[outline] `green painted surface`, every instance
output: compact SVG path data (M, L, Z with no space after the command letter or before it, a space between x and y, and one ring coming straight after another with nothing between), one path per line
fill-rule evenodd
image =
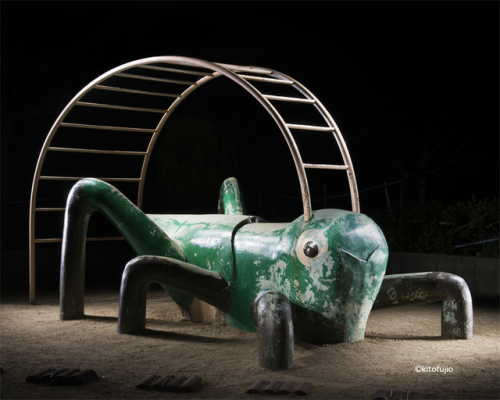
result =
M331 209L314 211L311 219L305 225L303 215L290 223L253 223L242 226L234 236L234 260L231 240L234 227L248 217L233 209L231 213L210 215L145 215L115 189L110 191L107 184L92 179L88 190L108 190L110 199L100 207L110 220L117 220L115 224L139 255L165 255L175 253L178 260L182 254L186 261L201 268L221 273L231 285L232 305L226 316L226 322L236 328L249 331L257 331L250 315L250 303L259 292L266 290L278 290L288 297L292 306L295 338L309 342L352 342L363 340L366 323L372 306L384 277L388 256L388 249L383 234L375 223L364 215L347 211ZM186 308L193 299L166 288L180 306ZM314 257L308 257L304 252L304 245L314 241L318 250Z
M234 178L228 178L222 183L221 187L220 196L222 201L223 211L219 210L220 213L229 214L246 215L246 209L243 195L240 189L238 181Z

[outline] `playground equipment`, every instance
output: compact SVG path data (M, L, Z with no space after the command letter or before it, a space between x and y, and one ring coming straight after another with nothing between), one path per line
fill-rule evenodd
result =
M154 57L128 63L109 71L86 86L65 108L52 128L42 150L33 185L31 212L31 292L34 296L34 211L48 211L34 207L38 180L76 180L65 207L65 219L62 246L60 291L62 320L84 317L84 295L85 247L89 217L95 210L103 213L139 255L128 263L122 277L118 331L122 333L137 333L145 328L146 293L150 283L158 282L167 290L187 318L204 321L221 318L235 328L259 332L259 366L275 370L293 368L293 339L316 343L352 342L363 340L367 319L374 304L379 308L443 300L442 333L445 338L470 338L472 334L472 311L469 291L463 279L449 274L406 275L384 278L388 255L386 240L375 223L360 213L358 194L353 166L343 139L333 119L315 96L295 80L277 71L258 67L244 67L214 63L186 57ZM304 213L291 223L272 223L246 213L238 183L234 177L224 181L221 188L218 215L146 215L141 210L144 179L152 148L161 129L178 104L203 83L220 76L229 78L247 90L271 115L284 136L294 160L301 188ZM139 183L137 206L107 182L125 179L45 176L40 174L45 154L50 151L114 153L144 156L140 177L128 179ZM50 147L50 142L60 127L76 129L136 131L152 133L146 152L131 152ZM312 211L305 167L346 171L351 194L352 211L329 209ZM93 107L130 112L158 113L161 117L154 129L65 122L65 118L74 107ZM292 134L294 130L330 132L334 137L344 160L344 165L304 164ZM176 99L164 110L113 104L89 103L81 100L88 92L108 90L145 96L161 96ZM273 105L274 100L313 105L325 122L324 126L301 125L286 123ZM130 79L173 83L188 88L179 94L150 91L103 85L106 80L115 76ZM252 80L273 85L288 85L299 92L299 97L286 97L262 93L252 85ZM125 73L139 68L164 73L187 74L198 77L196 82ZM166 67L172 65L183 65L182 69Z

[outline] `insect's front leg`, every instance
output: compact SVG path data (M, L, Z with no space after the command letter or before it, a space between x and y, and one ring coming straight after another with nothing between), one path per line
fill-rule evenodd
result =
M293 367L294 359L294 337L291 304L285 295L278 291L261 291L254 299L250 306L250 310L253 321L258 328L259 344L259 367L275 370L290 369Z

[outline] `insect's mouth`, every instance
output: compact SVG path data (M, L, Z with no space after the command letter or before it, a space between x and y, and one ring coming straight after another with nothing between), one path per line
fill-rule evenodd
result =
M340 250L344 253L349 255L349 256L353 257L362 262L368 262L371 257L380 246L380 244L379 244L370 252L368 252L368 255L366 259L361 258L364 257L366 255L366 251L363 255L356 256L358 255L353 254L350 252L341 248Z

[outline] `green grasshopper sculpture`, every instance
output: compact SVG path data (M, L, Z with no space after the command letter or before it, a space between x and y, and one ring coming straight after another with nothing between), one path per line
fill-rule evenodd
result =
M146 293L150 283L159 282L172 297L184 314L194 320L203 319L203 306L209 304L224 313L225 321L233 327L252 332L259 330L261 337L261 365L275 369L293 367L293 337L311 343L353 342L363 340L366 322L384 277L388 256L388 248L382 232L374 222L362 214L332 209L316 211L305 225L303 216L290 223L269 223L257 217L246 216L236 178L225 180L222 186L219 207L224 214L204 215L146 215L111 185L96 179L83 179L74 186L69 196L64 231L61 274L61 319L83 317L84 259L86 230L90 214L96 210L102 212L115 226L139 255L126 266L122 281L118 329L120 333L138 333L145 325Z
M472 337L472 304L468 287L462 278L447 273L425 273L388 276L384 279L388 257L387 243L380 229L370 218L358 213L333 209L314 211L310 220L305 224L303 215L290 223L269 223L258 217L247 216L236 179L230 178L222 183L218 215L146 215L114 187L98 179L88 178L77 182L69 194L66 210L61 261L60 299L62 320L84 317L85 247L89 215L98 210L107 217L139 255L128 263L122 277L118 323L118 333L135 334L145 329L147 289L152 282L159 282L180 308L183 316L197 322L222 317L232 327L259 334L259 366L274 370L293 368L294 338L311 343L357 342L364 339L365 326L371 309L442 301L442 334L444 338L465 339Z
M303 215L290 223L269 223L258 217L247 216L236 179L231 178L223 182L219 202L219 215L146 215L114 187L98 179L87 178L79 181L70 192L66 208L61 265L60 291L61 319L83 318L84 314L85 249L87 225L92 212L99 211L109 219L139 255L128 263L122 277L118 326L118 333L135 334L145 329L146 300L149 284L159 282L180 308L184 316L196 321L209 320L221 315L227 324L235 328L259 333L259 366L273 370L293 368L294 338L311 343L357 342L364 339L365 328L371 309L429 302L443 301L442 324L443 336L451 338L470 338L472 334L472 311L469 291L463 279L450 274L437 273L396 275L384 278L388 257L388 247L381 230L370 218L358 213L334 209L316 210L306 224Z
M132 61L110 70L86 85L63 110L48 134L37 165L33 187L30 225L34 228L36 192L43 161L49 150L69 152L135 154L131 152L51 147L50 143L60 128L147 132L152 134L141 172L143 180L155 141L175 108L195 90L217 77L227 78L248 92L271 116L286 140L297 170L305 214L290 223L269 223L258 217L247 215L237 181L231 178L223 182L219 199L219 213L214 215L146 215L112 186L101 180L89 178L78 181L68 195L62 243L60 287L60 316L62 320L84 317L85 246L89 217L95 210L103 213L139 255L127 264L122 277L118 326L118 333L133 334L145 329L146 298L149 284L159 282L180 308L183 316L194 321L211 321L223 319L232 327L259 333L259 366L275 370L293 368L294 339L312 343L353 342L363 340L367 320L372 309L438 301L442 301L442 337L469 339L472 335L472 309L468 287L462 278L439 272L385 276L389 249L382 232L371 219L359 213L358 192L351 160L340 131L324 106L310 91L294 79L278 71L266 68L215 63L190 57L158 56ZM334 209L312 211L305 168L345 170L349 180L353 212ZM327 132L334 137L343 158L343 165L304 164L291 130ZM72 112L82 106L111 111L107 116L113 121L118 115L127 117L136 112L150 112L158 116L155 129L128 126L95 125L94 116ZM286 122L271 102L283 101L314 108L325 122L315 126ZM153 108L138 107L129 95L150 96L173 100L167 107L163 101ZM103 89L112 91L114 95L102 104L93 100L95 94L99 100ZM161 86L168 82L168 93L149 89L151 81ZM300 96L283 96L282 89L287 87ZM117 78L135 82L133 87L116 83ZM139 186L138 202L142 201L143 186ZM178 74L189 75L189 81L178 79ZM138 82L149 83L137 90ZM32 228L32 254L34 250L34 232ZM62 177L44 176L52 180Z

